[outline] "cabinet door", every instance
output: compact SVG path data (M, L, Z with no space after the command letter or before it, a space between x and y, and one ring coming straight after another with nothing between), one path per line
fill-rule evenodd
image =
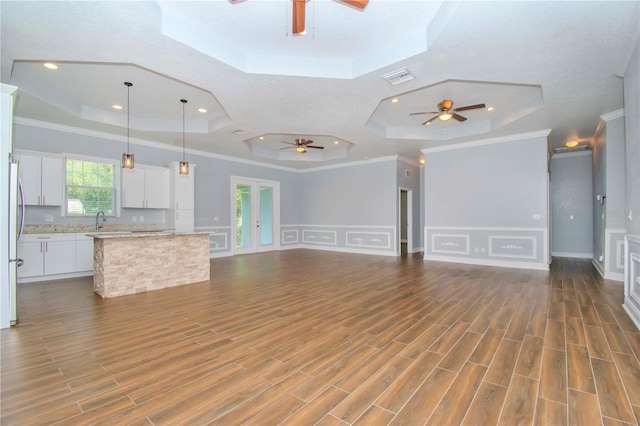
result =
M93 271L94 264L93 255L93 239L86 238L88 239L77 240L75 244L75 253L76 257L75 262L75 271L78 272Z
M194 210L175 210L175 220L173 224L174 228L176 232L194 232Z
M54 274L71 273L75 271L75 241L51 241L45 242L44 268L45 274L49 275Z
M44 243L38 242L20 242L18 245L18 258L23 260L22 266L17 269L17 274L18 278L23 278L44 275L43 250Z
M145 188L146 208L160 208L165 209L170 207L169 190L169 174L168 170L145 169Z
M61 158L54 158L42 157L41 192L42 197L41 201L41 205L54 206L58 206L62 205L63 195L63 166Z
M41 157L37 156L21 155L19 157L19 173L21 182L23 187L24 199L25 205L40 205L41 191Z
M188 175L180 175L176 169L174 177L173 188L174 191L175 205L171 207L180 210L189 210L194 209L194 177L192 172Z
M122 183L121 181L122 189L122 207L129 208L143 208L145 199L145 169L135 168L133 169L122 169Z

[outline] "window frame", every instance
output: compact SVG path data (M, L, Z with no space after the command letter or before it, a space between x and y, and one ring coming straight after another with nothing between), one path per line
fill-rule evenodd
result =
M78 218L94 217L96 214L69 214L67 211L68 204L67 195L67 160L73 160L95 162L112 165L114 168L114 194L115 201L114 212L106 215L108 217L121 217L121 202L120 197L121 183L120 162L112 159L80 155L67 153L63 153L63 157L64 161L63 166L63 204L61 207L61 217Z

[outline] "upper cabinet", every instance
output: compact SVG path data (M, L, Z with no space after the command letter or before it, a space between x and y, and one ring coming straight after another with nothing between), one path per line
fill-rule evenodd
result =
M61 157L51 157L27 155L20 154L19 157L19 173L23 188L25 205L58 206L62 205L63 197L63 161Z
M133 169L122 169L122 207L127 208L152 208L165 209L170 208L170 199L169 170L165 168L156 168L146 167L138 165Z

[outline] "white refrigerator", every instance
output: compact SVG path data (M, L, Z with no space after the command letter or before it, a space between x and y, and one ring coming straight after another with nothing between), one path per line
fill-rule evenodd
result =
M17 257L17 244L20 233L23 215L20 201L20 191L18 179L18 164L12 161L13 146L12 141L13 107L17 88L0 82L0 209L0 328L6 328L17 323L17 287L16 283L17 277L17 268L20 263Z

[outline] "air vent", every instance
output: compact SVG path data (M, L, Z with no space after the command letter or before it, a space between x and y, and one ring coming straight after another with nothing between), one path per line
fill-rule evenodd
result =
M243 129L237 129L231 132L234 134L239 135L245 135L249 133L247 130Z
M407 169L405 169L405 178L410 178L412 177L412 173L411 170Z
M402 83L412 80L415 78L408 70L403 68L389 73L381 76L386 80L392 85L396 85Z
M592 148L588 145L582 145L572 148L564 147L554 148L554 153L563 153L574 152L590 150Z

